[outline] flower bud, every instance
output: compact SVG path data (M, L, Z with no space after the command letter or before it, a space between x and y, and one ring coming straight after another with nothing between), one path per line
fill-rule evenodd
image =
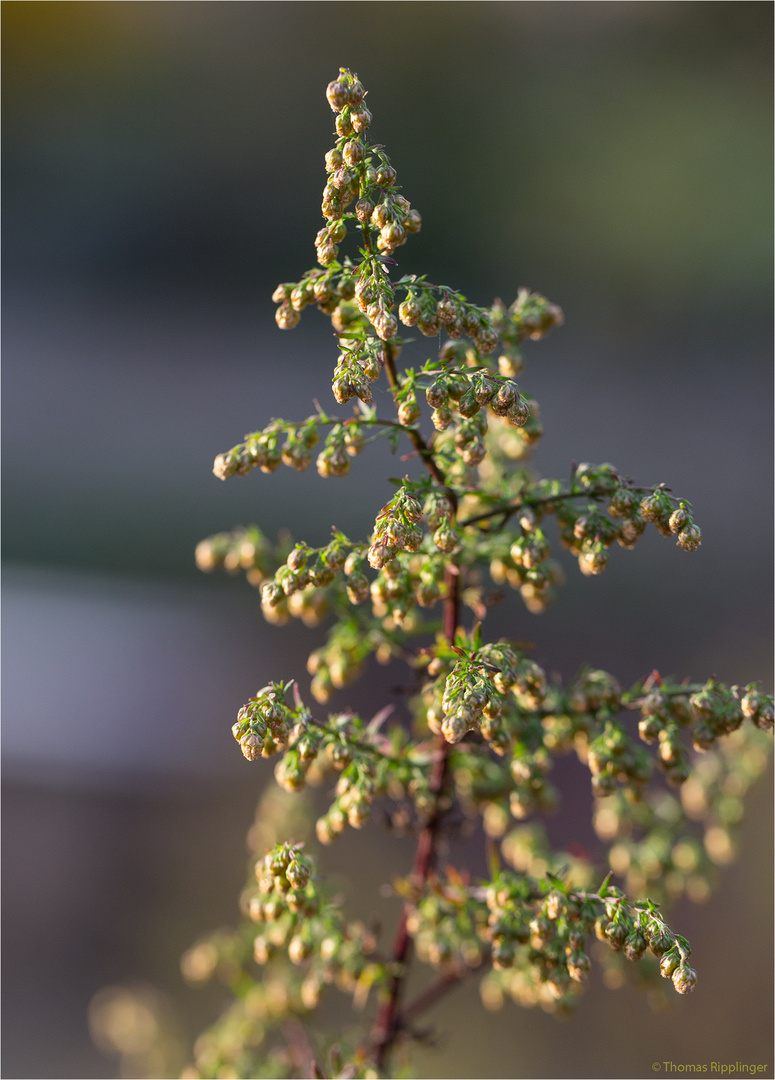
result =
M660 972L663 978L671 978L679 967L680 963L680 956L677 950L671 950L663 955L660 961Z
M480 411L481 406L475 394L473 388L469 388L462 396L458 403L458 410L463 417L470 418Z
M597 545L590 550L582 553L579 557L579 567L582 573L586 576L594 576L603 572L608 564L608 553L600 546Z
M396 318L387 311L382 310L373 321L373 325L380 339L386 341L392 340L398 334L398 323Z
M420 418L420 409L415 396L412 394L399 405L398 412L398 419L400 424L407 427L415 424Z
M446 405L442 405L433 410L431 417L435 429L442 431L447 429L452 422L453 418L452 410Z
M346 82L340 78L329 83L326 90L326 96L333 111L339 112L346 105L350 102L350 88Z
M420 231L422 222L420 213L415 209L411 209L407 214L403 222L404 228L407 233L416 233Z
M344 160L349 166L354 167L362 161L365 153L364 146L360 139L354 138L347 141L344 146L342 151Z
M395 182L396 176L396 170L389 164L385 162L377 171L377 177L376 175L377 184L381 187L390 187Z
M386 545L379 543L374 543L368 550L367 556L369 564L373 569L381 569L394 558L394 552Z
M677 543L683 550L691 552L697 550L701 545L701 531L697 526L690 524L680 531L677 538Z
M431 337L436 336L439 332L441 327L441 323L434 308L432 312L427 310L422 311L416 323L422 334Z
M359 222L363 224L367 223L370 219L374 210L374 203L369 197L362 197L355 205L355 213Z
M519 397L517 399L505 415L508 422L512 426L524 429L526 424L531 418L531 407L525 398Z
M398 311L399 317L402 323L407 326L412 326L416 325L421 314L421 307L415 297L410 295L399 305Z
M675 990L682 995L693 991L696 985L697 979L696 971L687 964L682 964L672 973L672 980Z
M449 554L457 548L459 541L459 537L456 531L452 526L449 519L444 519L438 526L433 534L433 541L438 550L445 554Z
M361 104L351 109L350 116L351 123L354 130L359 133L365 131L369 126L372 119L372 115L369 109L365 105Z
M340 112L336 118L335 127L337 134L341 137L347 136L353 134L353 128L348 109L348 112Z
M325 167L327 172L334 172L342 166L343 162L343 157L341 151L337 148L333 148L325 154Z
M275 316L278 327L285 330L294 328L298 323L300 317L298 311L294 310L290 303L286 301L279 306L276 311Z

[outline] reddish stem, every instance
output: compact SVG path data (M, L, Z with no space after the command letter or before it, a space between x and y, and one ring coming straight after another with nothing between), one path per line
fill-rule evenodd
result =
M371 1053L376 1069L383 1073L395 1040L403 1025L399 1007L411 946L407 923L412 904L408 899L403 906L396 929L390 958L394 969L387 987L387 992L378 1010L371 1036ZM411 876L412 885L419 891L424 887L432 870L436 852L436 840L444 810L439 801L446 779L449 744L440 733L437 737L437 755L433 763L429 780L429 791L434 800L433 810L419 836ZM447 589L443 612L443 629L448 641L453 642L459 619L459 569L450 561L445 574ZM416 429L407 428L406 432L434 479L445 488L453 506L457 510L457 497L449 488L430 448ZM383 352L385 371L395 399L399 388L393 353L389 343L385 343Z

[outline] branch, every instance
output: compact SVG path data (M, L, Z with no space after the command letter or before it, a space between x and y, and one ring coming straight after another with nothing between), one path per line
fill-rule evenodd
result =
M530 507L577 498L595 498L613 494L618 489L614 487L597 487L533 498L521 496L513 502L505 503L459 522L460 527L465 527L504 514L504 522L524 506ZM646 492L652 490L647 488L633 488L632 490L638 492L642 491Z

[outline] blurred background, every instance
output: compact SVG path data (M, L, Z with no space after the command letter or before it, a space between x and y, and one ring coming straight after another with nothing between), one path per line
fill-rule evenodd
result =
M616 549L602 579L583 579L567 558L568 582L551 612L532 618L513 600L510 635L534 641L537 661L569 678L583 661L613 671L625 684L649 672L770 685L772 581L771 235L772 5L759 3L3 2L4 364L3 1076L88 1078L115 1075L120 1065L90 1042L87 1003L106 984L153 986L185 1039L215 1015L219 1000L185 989L178 957L202 933L234 922L246 865L245 834L271 768L242 760L228 732L237 707L269 679L296 676L306 691L305 657L320 632L264 625L255 592L241 582L198 575L192 553L200 537L249 522L324 544L331 524L363 536L397 466L374 448L344 481L282 471L219 483L211 474L212 458L275 415L303 419L316 396L326 406L335 355L327 319L309 311L292 335L275 328L271 290L312 266L332 116L323 91L341 64L356 70L369 91L373 136L387 146L406 194L423 215L423 231L397 252L401 269L451 283L481 304L529 285L563 306L567 324L529 352L521 386L540 400L547 433L534 462L545 475L567 475L572 461L610 461L644 485L663 481L692 501L705 543L693 557L649 534L634 554ZM654 1061L772 1060L772 782L755 788L736 863L705 908L680 908L676 926L691 939L702 982L697 993L655 1016L636 993L593 987L569 1021L517 1010L484 1014L472 986L438 1010L440 1043L416 1064L426 1076L642 1077ZM342 837L332 859L345 880L356 861L402 872L410 855L375 829ZM369 710L370 698L357 683L334 701ZM389 694L395 678L381 671L375 684Z

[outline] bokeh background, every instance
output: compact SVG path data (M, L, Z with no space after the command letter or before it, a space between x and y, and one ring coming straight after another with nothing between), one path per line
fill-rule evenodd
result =
M204 535L250 521L322 544L332 523L360 536L379 505L395 465L379 453L358 459L346 481L282 472L217 483L211 459L273 416L306 417L312 398L329 401L333 351L328 321L310 311L292 335L275 329L271 289L311 266L332 116L322 92L341 64L357 70L370 92L374 136L388 147L406 194L423 215L423 231L398 253L402 268L450 282L481 303L528 284L563 305L567 325L531 351L521 385L541 401L547 434L535 462L544 474L566 475L573 460L611 461L644 484L664 481L692 500L705 543L692 557L654 535L632 553L616 550L602 579L583 580L568 560L568 583L554 609L537 619L512 606L512 635L534 641L537 660L568 677L585 661L632 681L648 671L771 684L772 5L763 3L33 2L2 3L4 183L3 411L4 467L4 1009L3 1076L101 1078L121 1067L89 1040L87 1003L106 984L154 986L184 1038L213 1015L219 1001L184 988L178 956L200 933L234 922L246 864L245 833L270 769L243 761L228 732L236 708L271 677L300 677L316 632L263 625L254 591L231 579L202 578L193 566L193 546ZM772 1076L772 824L770 780L754 791L737 861L708 905L678 910L678 925L694 943L701 988L666 1014L651 1014L637 993L593 987L567 1022L517 1010L484 1014L471 987L438 1010L439 1042L416 1060L422 1076L642 1077L654 1062L765 1061ZM357 864L399 873L409 855L374 829L343 837L332 859L345 882ZM577 789L573 814L589 814L587 788ZM336 701L369 707L357 685ZM353 901L365 912L379 901L359 888Z

